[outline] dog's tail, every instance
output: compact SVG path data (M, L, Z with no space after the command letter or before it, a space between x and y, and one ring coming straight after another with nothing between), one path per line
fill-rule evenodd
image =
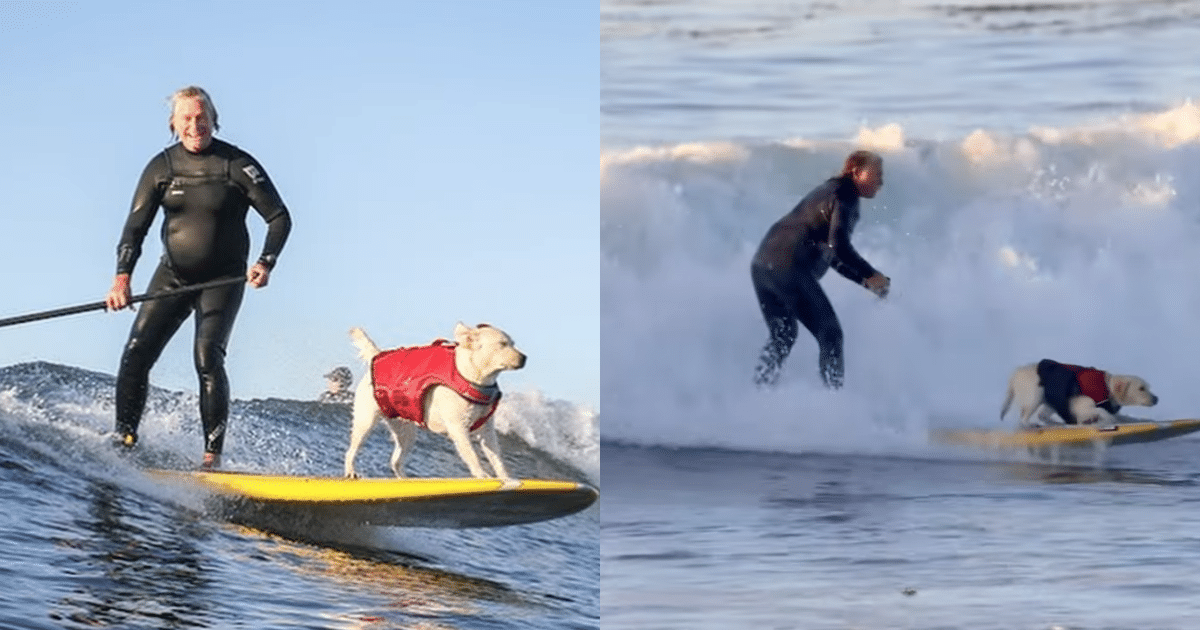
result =
M353 327L349 332L353 344L358 348L360 357L363 361L368 362L374 357L382 352L360 327Z
M1000 413L1000 419L1003 420L1009 409L1014 398L1014 388L1012 380L1010 379Z

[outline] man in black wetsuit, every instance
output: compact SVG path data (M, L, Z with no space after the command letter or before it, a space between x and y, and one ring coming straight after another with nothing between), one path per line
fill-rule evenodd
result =
M859 219L859 197L873 198L883 184L882 158L873 152L857 150L847 158L840 176L829 179L802 199L797 206L769 229L753 258L751 273L756 295L770 334L770 339L763 349L754 379L759 386L772 385L777 381L780 369L796 341L799 321L813 334L819 346L819 370L825 386L836 389L843 385L843 334L835 312L819 281L830 266L847 279L864 286L880 297L886 297L891 280L878 272L859 255L851 244L850 237Z
M165 209L161 233L165 252L147 287L150 293L226 278L245 276L245 281L147 301L138 312L120 362L116 388L116 432L123 445L130 447L137 443L137 431L146 401L150 370L173 335L193 312L195 320L194 362L199 378L200 413L204 432L204 468L219 467L229 406L229 386L224 366L227 343L242 299L245 283L264 288L292 226L288 210L262 167L249 153L211 136L219 128L216 110L207 92L192 85L173 94L170 128L179 141L153 157L141 175L117 250L117 275L105 301L110 310L119 310L131 304L130 276L141 253L142 243L160 205ZM252 204L268 225L262 254L248 271L249 239L245 215Z

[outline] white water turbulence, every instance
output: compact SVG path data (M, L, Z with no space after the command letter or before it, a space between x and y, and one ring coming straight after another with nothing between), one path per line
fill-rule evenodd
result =
M800 452L905 454L927 449L927 429L937 426L1013 427L1014 417L1001 424L998 414L1008 376L1016 366L1048 358L1143 376L1161 399L1156 408L1125 408L1133 416L1164 420L1200 416L1200 327L1200 140L1200 108L1190 102L1165 111L1126 116L1087 126L1033 129L1016 135L980 129L963 137L934 140L908 136L898 124L866 129L844 141L781 138L776 140L608 148L600 153L604 441L634 444ZM759 392L752 383L753 368L767 334L749 279L749 262L766 229L819 183L838 172L847 153L858 148L874 149L885 158L885 187L875 199L862 201L862 218L852 240L863 257L892 279L892 293L885 302L830 271L822 281L845 331L846 386L838 392L825 391L819 381L815 340L803 329L776 389Z
M566 401L546 397L541 391L507 393L497 410L495 421L499 434L518 438L526 446L572 466L584 474L591 483L598 485L600 481L599 414L591 408Z

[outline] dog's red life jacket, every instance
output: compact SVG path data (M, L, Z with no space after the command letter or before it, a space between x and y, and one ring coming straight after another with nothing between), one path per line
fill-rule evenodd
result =
M488 411L470 427L471 432L478 429L494 414L501 396L498 386L486 392L467 381L457 370L454 363L454 350L457 344L439 338L430 345L401 348L381 352L372 360L372 380L376 402L380 410L386 417L407 419L425 428L426 424L423 400L428 390L435 385L447 386L469 401L480 405L489 405Z
M1066 364L1059 364L1074 372L1082 394L1092 398L1098 406L1102 406L1109 402L1110 394L1103 371L1095 368Z

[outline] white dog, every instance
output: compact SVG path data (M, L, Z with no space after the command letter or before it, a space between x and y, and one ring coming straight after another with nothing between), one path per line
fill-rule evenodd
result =
M378 420L382 420L391 431L395 444L390 463L396 477L405 477L404 466L420 425L447 436L474 477L488 477L472 444L472 434L477 438L497 478L510 479L503 462L495 428L490 420L501 395L496 382L500 371L521 369L527 357L517 349L508 334L485 323L471 329L460 322L455 327L455 343L439 339L430 345L381 351L360 328L351 329L350 336L361 357L372 366L361 380L355 392L350 443L345 455L344 474L351 479L357 477L353 462L363 441Z
M1150 390L1145 380L1136 376L1111 374L1094 368L1059 363L1045 358L1040 363L1027 365L1016 369L1010 378L1000 416L1002 421L1015 398L1020 410L1020 425L1024 428L1032 427L1031 417L1041 408L1040 419L1047 422L1052 413L1056 413L1065 424L1097 424L1110 427L1118 422L1117 411L1124 405L1154 406L1159 400Z

